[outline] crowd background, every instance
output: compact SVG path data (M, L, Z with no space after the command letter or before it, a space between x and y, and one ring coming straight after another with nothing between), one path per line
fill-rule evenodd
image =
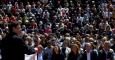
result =
M8 32L8 27L9 23L17 21L21 24L22 30L22 35L19 37L22 37L27 45L31 46L36 47L38 46L41 51L42 49L42 53L40 52L43 60L59 60L60 58L64 58L60 60L63 60L65 59L70 60L79 59L86 60L88 58L84 55L91 50L94 54L92 55L94 55L93 59L100 58L97 60L104 60L106 59L113 60L115 49L115 8L113 4L115 4L115 2L113 2L110 0L84 0L86 1L82 0L0 0L0 40L2 40ZM105 50L110 51L110 55L109 53L108 56L106 56L102 53L107 51ZM76 59L76 56L79 56L79 58L77 57ZM86 59L82 59L85 58L87 58Z

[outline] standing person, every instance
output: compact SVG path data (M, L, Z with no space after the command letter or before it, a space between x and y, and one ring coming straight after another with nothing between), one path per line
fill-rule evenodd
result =
M49 42L48 41L47 46L44 50L43 55L43 60L51 60L52 56L53 48L52 44Z
M105 41L103 45L102 51L101 49L99 52L99 59L97 60L114 60L114 53L113 49L110 48L110 46L111 46L109 41Z
M52 55L52 56L51 60L64 60L60 52L60 47L58 46L54 46L53 48Z
M68 46L68 41L64 41L62 45L61 52L61 53L63 60L67 60L68 56L71 51L71 50Z
M72 44L71 47L71 51L68 56L67 60L81 60L82 56L79 51L80 49L77 44Z
M24 60L25 57L23 56L26 54L32 54L38 51L36 50L35 49L31 47L26 45L24 42L24 41L20 36L19 38L21 31L21 27L19 23L18 22L14 22L10 24L9 25L9 31L8 36L7 34L5 38L3 38L1 46L1 52L2 50L1 56L2 54L2 60Z
M85 45L85 49L83 54L82 55L82 60L99 60L97 59L98 57L98 52L95 50L93 48L91 44L92 43L86 43Z

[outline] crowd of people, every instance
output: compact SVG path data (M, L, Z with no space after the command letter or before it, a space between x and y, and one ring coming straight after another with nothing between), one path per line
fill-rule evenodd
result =
M18 21L21 25L22 31L22 35L19 36L22 38L28 46L37 47L38 47L40 51L36 54L38 54L38 60L115 60L114 55L115 57L115 7L113 6L113 2L110 0L99 0L101 1L96 0L92 1L92 0L49 0L39 0L34 1L28 0L25 2L21 1L9 0L3 0L5 1L0 0L0 40L2 40L6 35L9 31L8 25L12 22Z

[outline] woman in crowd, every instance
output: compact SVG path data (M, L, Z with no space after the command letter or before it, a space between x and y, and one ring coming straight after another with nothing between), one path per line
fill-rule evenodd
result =
M64 58L62 58L61 51L59 46L54 46L53 49L52 57L51 60L64 60Z
M80 49L77 44L72 44L71 47L71 52L70 52L67 60L81 60L82 56L79 51Z

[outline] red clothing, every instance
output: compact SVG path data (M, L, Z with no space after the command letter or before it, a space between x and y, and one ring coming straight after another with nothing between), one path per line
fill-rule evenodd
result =
M31 25L32 29L33 29L37 28L37 24L36 23L32 23Z
M16 21L16 17L11 17L10 20L10 22L15 22Z
M16 14L16 7L14 7L16 6L12 7L11 12L14 14Z
M50 28L46 28L45 31L45 33L52 33L52 29Z

